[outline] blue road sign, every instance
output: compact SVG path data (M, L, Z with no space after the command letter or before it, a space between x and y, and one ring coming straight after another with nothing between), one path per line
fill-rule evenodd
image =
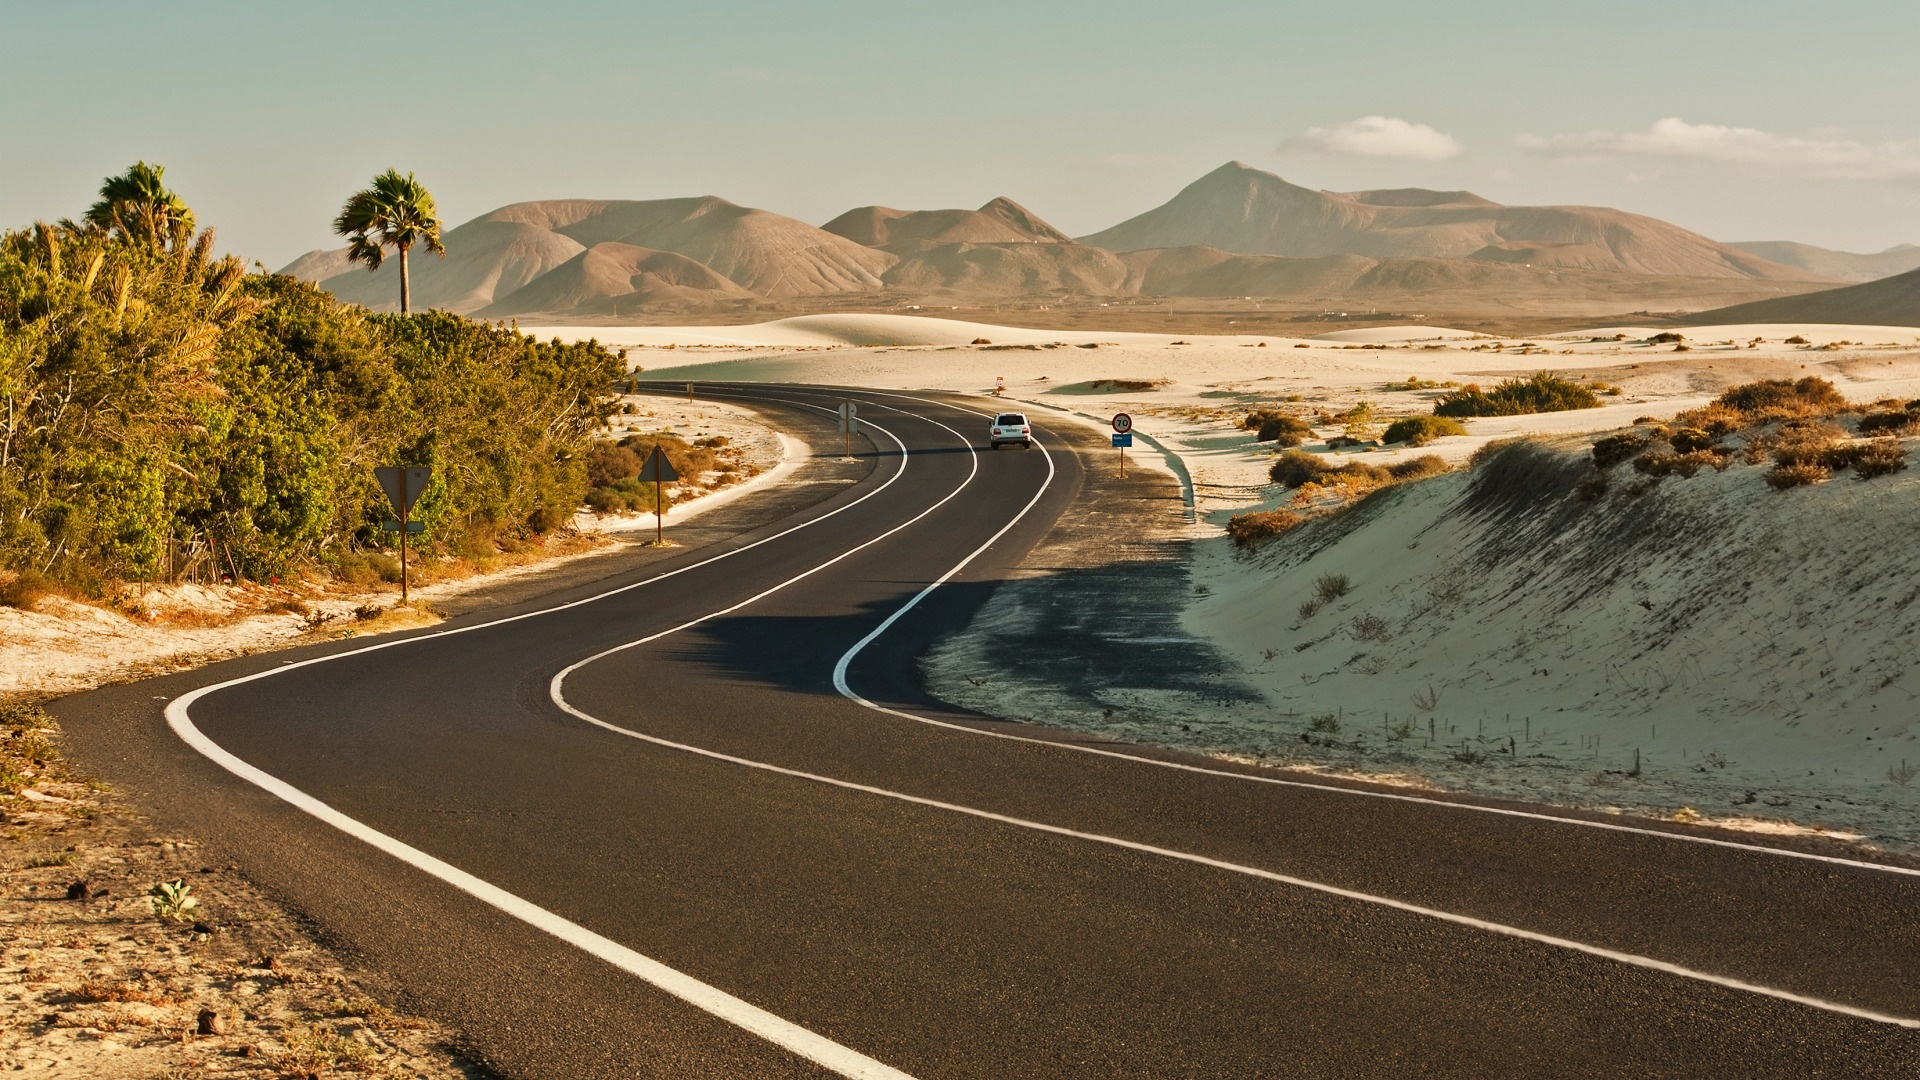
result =
M1132 446L1132 436L1131 432L1112 434L1112 445L1117 448L1127 448Z

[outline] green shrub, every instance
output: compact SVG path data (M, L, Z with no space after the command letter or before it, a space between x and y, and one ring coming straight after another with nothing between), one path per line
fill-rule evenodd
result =
M1763 380L1731 388L1719 396L1707 409L1729 412L1746 424L1812 417L1825 417L1845 412L1851 407L1846 398L1827 380L1810 376L1795 380ZM1692 414L1682 413L1675 419L1686 423Z
M1465 425L1450 417L1440 416L1419 416L1400 419L1388 426L1382 437L1384 443L1407 443L1414 446L1425 446L1439 437L1468 434Z
M1527 378L1505 380L1490 391L1483 391L1476 385L1470 385L1442 396L1435 404L1435 416L1463 417L1482 416L1506 416L1597 407L1601 404L1597 395L1589 388L1547 372L1539 372Z

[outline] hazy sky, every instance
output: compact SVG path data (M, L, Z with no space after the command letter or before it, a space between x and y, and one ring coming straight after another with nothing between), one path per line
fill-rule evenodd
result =
M1792 239L1859 251L1920 240L1920 4L1910 0L1325 0L1319 3L1178 1L876 3L853 0L682 3L542 2L116 3L0 1L0 227L82 212L105 175L141 158L166 164L168 180L220 234L221 246L278 267L309 248L334 245L327 224L346 196L387 165L419 173L452 225L511 201L553 197L650 198L713 193L819 224L855 205L974 206L1004 193L1075 235L1097 230L1156 205L1223 161L1240 159L1306 186L1338 190L1406 186L1466 188L1502 202L1607 204L1668 219L1721 240Z

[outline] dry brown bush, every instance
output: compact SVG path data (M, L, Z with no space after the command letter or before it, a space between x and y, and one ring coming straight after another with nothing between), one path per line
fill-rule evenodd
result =
M1399 481L1408 481L1422 479L1448 472L1452 469L1445 460L1437 455L1425 455L1387 465L1386 470L1393 479Z
M1906 456L1904 447L1898 438L1879 438L1867 443L1854 457L1852 464L1856 475L1863 480L1900 471L1906 468Z
M1601 469L1608 469L1632 458L1648 445L1650 439L1645 435L1636 431L1622 433L1602 438L1594 444L1592 452L1595 465Z
M1824 465L1810 463L1789 465L1777 465L1767 473L1766 480L1770 487L1780 490L1822 482L1831 478L1831 471Z
M1232 516L1228 522L1227 531L1237 547L1250 548L1296 527L1306 520L1304 516L1289 510L1274 510Z
M1650 452L1642 455L1634 460L1635 470L1646 475L1659 477L1671 475L1678 475L1688 479L1695 476L1701 468L1712 468L1722 471L1731 465L1731 456L1716 454L1709 450L1696 450L1688 453Z

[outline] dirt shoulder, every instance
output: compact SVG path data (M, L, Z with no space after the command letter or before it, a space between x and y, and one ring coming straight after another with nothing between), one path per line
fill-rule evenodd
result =
M441 1078L491 1076L460 1053L450 1031L392 1008L396 989L350 966L307 926L229 866L209 863L193 839L158 833L121 797L70 772L59 755L60 734L42 710L18 703L0 708L6 722L0 772L21 794L0 794L6 825L0 908L0 1070L106 1078L197 1076L270 1077L356 1075ZM150 891L178 881L175 906Z

